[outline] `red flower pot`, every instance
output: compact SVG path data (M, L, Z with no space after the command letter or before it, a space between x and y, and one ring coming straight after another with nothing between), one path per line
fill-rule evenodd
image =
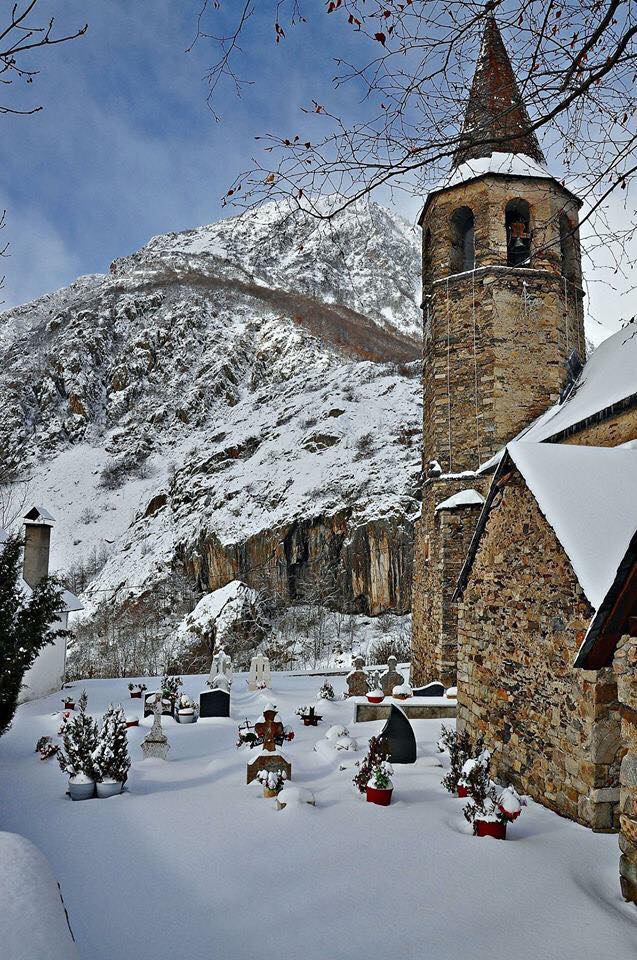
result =
M384 789L375 788L368 786L366 788L366 796L367 802L375 803L375 804L383 806L390 806L392 794L394 788Z
M75 701L73 700L67 700L65 701L64 702L64 710L74 710L75 705Z
M134 699L141 699L142 693L141 689L137 691L130 691L130 697Z
M506 840L506 831L507 825L498 821L487 821L476 819L474 822L474 835L481 837L489 836L497 839Z
M467 798L469 795L468 789L464 786L460 785L458 785L457 792L457 796L460 798Z
M139 724L139 718L135 718L130 720L126 720L126 728L127 728L140 725Z
M319 720L319 716L303 716L302 719L305 726L317 726Z
M382 702L384 700L384 696L379 697L375 697L368 695L367 696L367 701L373 704L378 704Z

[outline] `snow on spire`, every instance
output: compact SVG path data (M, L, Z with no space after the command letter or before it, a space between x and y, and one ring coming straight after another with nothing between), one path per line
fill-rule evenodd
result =
M488 12L485 21L483 37L463 123L460 143L454 154L453 166L457 167L468 160L489 157L495 152L507 154L523 154L544 165L545 159L534 132L528 132L530 120L522 98L493 12Z

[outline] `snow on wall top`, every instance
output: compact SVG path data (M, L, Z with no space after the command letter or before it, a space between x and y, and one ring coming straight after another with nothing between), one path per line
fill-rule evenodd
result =
M531 443L520 441L508 444L507 451L536 499L541 510L564 548L579 582L592 607L597 610L614 582L617 571L637 527L637 451L615 448Z
M436 512L444 510L452 510L463 506L480 505L484 504L484 498L474 489L467 489L458 492L440 503L436 507Z
M565 402L551 407L522 434L519 439L539 442L545 440L630 397L637 394L637 325L630 324L600 343L585 365L573 391Z

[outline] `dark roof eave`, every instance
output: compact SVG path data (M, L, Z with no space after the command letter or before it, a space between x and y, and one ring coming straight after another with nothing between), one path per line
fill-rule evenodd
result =
M470 543L466 558L458 578L451 602L456 602L461 599L469 577L481 538L485 528L493 501L498 490L498 480L509 466L514 465L509 453L505 451L496 471Z
M577 668L597 670L610 665L628 615L622 615L621 606L624 592L628 591L627 604L633 599L633 608L637 607L637 597L634 589L637 584L637 531L635 531L624 556L619 566L614 580L603 601L594 616L587 632L585 640L578 653L574 664ZM621 626L613 626L613 621Z

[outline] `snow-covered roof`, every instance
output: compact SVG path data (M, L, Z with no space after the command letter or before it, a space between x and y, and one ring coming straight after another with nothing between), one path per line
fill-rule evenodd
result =
M561 404L557 404L550 408L518 438L527 441L542 441L554 436L603 412L632 397L637 398L637 324L629 324L600 344L585 365L570 396Z
M593 609L597 612L615 581L618 570L637 531L637 451L618 447L603 448L599 447L512 441L507 447L481 515L454 594L454 600L461 595L468 579L476 552L487 523L496 483L511 460L520 472L568 557L575 575Z
M64 604L64 612L76 612L84 610L84 607L75 594L65 589L62 592L62 597ZM19 578L19 585L27 596L30 596L33 592L31 587L23 578Z
M54 523L55 519L45 507L35 505L23 517L23 519L33 522L39 522Z
M567 554L574 572L587 598L595 610L599 607L614 581L619 566L637 529L637 451L615 448L515 442L508 445L507 450Z
M459 491L436 506L436 512L444 510L451 510L465 506L484 505L484 498L474 489L471 488Z
M522 154L494 152L490 157L471 159L461 164L448 175L435 190L444 189L464 183L486 174L496 174L508 176L529 177L536 177L553 179L552 175L545 166L537 162L530 157Z

